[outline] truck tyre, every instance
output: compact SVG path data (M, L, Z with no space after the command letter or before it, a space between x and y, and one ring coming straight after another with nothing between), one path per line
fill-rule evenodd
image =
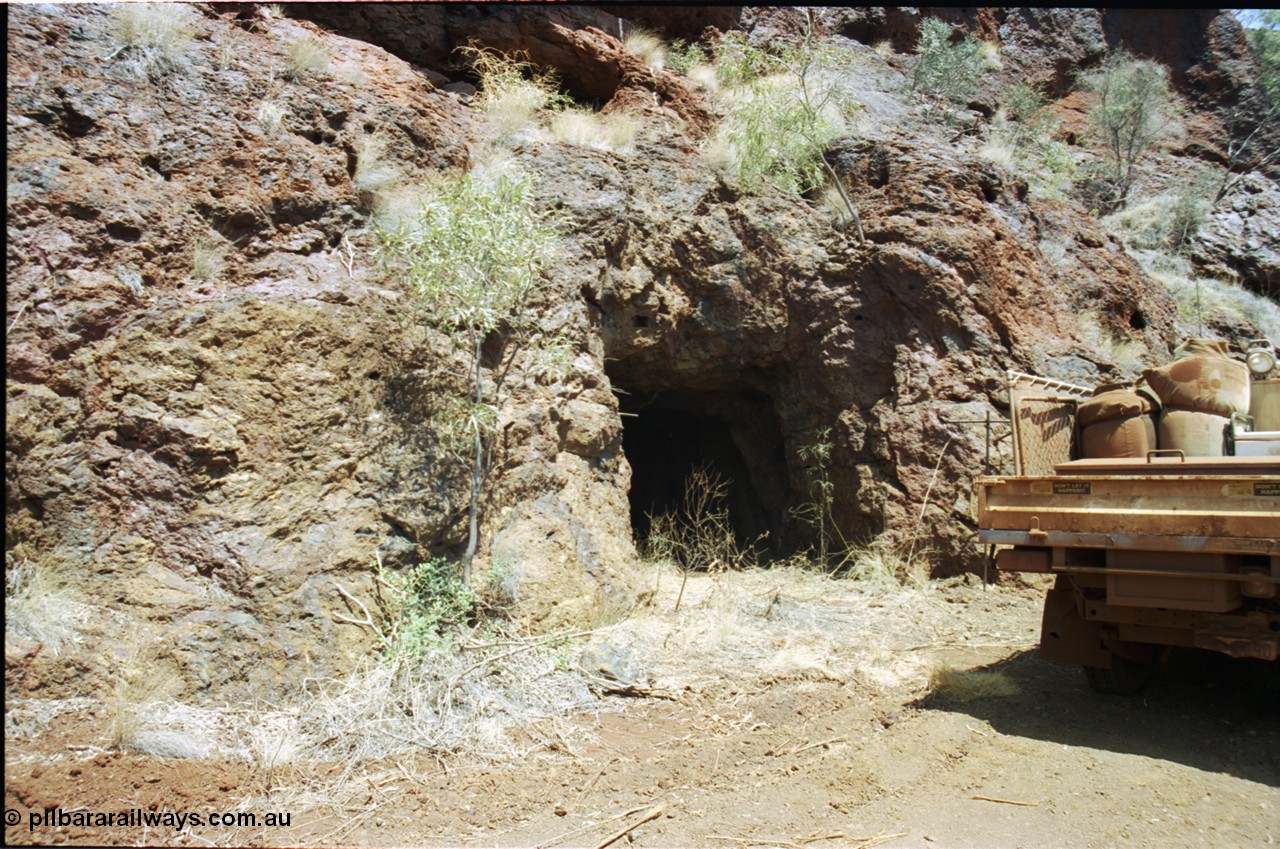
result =
M1111 668L1083 667L1086 678L1091 688L1096 692L1115 695L1133 695L1139 693L1146 685L1154 668L1154 663L1130 660L1113 655Z

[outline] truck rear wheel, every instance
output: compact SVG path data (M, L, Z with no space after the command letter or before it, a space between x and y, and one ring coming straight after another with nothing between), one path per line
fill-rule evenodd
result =
M1083 667L1086 678L1091 688L1096 692L1115 695L1134 695L1141 691L1149 680L1155 665L1153 662L1131 660L1113 655L1111 668Z

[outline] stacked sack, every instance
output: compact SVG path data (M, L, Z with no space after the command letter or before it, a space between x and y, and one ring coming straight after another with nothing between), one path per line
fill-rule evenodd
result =
M1159 403L1143 389L1136 388L1133 384L1111 384L1098 387L1093 397L1078 406L1077 421L1080 427L1081 450L1083 458L1143 458L1158 446L1155 416L1159 409Z
M1143 370L1144 379L1158 399L1162 408L1159 414L1158 441L1161 449L1179 449L1187 456L1220 456L1224 454L1225 434L1233 413L1247 414L1249 407L1250 377L1245 363L1230 359L1226 343L1220 340L1190 339L1175 351L1175 361L1161 368Z

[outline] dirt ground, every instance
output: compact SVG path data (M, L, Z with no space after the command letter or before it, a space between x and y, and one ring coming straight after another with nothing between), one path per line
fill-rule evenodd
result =
M294 763L273 773L233 758L167 759L109 751L106 707L84 699L48 707L38 728L30 724L38 706L14 699L6 709L5 842L12 844L434 846L614 846L1169 847L1262 847L1280 841L1280 678L1276 666L1196 654L1173 657L1140 697L1092 694L1079 671L1041 661L1034 652L1043 586L986 587L972 578L913 587L831 580L789 571L691 577L675 612L679 574L656 570L654 605L603 631L610 643L635 658L649 679L642 696L602 695L593 710L570 717L549 740L511 761L411 753L369 765L326 792L313 792L338 765ZM28 825L30 813L57 806L68 812L126 811L290 813L288 827L116 827ZM931 689L929 676L938 669L997 671L996 687L967 701L959 690Z

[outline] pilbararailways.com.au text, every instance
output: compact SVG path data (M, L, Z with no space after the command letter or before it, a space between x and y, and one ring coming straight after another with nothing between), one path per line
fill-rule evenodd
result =
M252 812L202 813L161 812L132 809L105 812L86 810L69 811L57 807L28 812L26 817L29 832L37 828L60 827L129 828L168 828L180 831L188 827L233 827L237 828L286 827L291 825L292 813L267 813L260 815ZM17 811L7 811L6 825L15 825L10 816Z

